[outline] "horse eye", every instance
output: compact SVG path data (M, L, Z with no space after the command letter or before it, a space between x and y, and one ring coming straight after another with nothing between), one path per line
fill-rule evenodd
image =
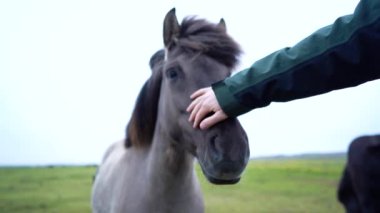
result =
M167 77L170 79L174 79L178 77L178 72L176 68L171 68L167 70L166 73Z

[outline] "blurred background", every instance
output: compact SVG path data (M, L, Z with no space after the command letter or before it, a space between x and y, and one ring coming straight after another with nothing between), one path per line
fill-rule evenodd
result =
M0 165L98 164L105 150L111 143L124 137L124 129L130 117L138 92L150 74L148 60L155 51L163 47L162 36L163 17L174 6L179 20L188 15L195 15L217 23L221 17L226 20L228 33L242 46L244 52L236 71L246 68L259 59L276 50L293 45L319 28L332 23L339 16L353 13L358 0L327 0L313 1L309 0L223 1L212 0L174 1L165 0L155 1L94 1L90 0L48 1L0 1ZM373 81L360 86L288 103L273 103L269 107L254 110L240 117L250 139L251 157L313 153L326 153L345 152L349 143L359 135L380 133L380 81Z

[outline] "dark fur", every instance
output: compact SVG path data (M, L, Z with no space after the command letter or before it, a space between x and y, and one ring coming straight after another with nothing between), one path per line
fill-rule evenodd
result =
M344 206L347 212L354 213L371 213L380 212L380 135L375 136L365 136L355 139L350 145L348 152L348 157L347 164L342 175L338 191L338 199Z
M164 50L159 50L152 56L149 63L152 70L152 74L150 78L146 81L138 96L132 116L127 126L125 144L127 148L133 145L139 146L140 145L149 144L153 137L154 130L157 116L158 104L160 90L162 77L161 72L162 67L164 58Z
M195 19L193 16L188 18L185 18L180 26L178 37L170 41L172 43L167 44L168 50L172 45L179 46L181 50L193 54L197 54L201 53L205 54L230 68L236 65L238 61L238 57L241 52L239 45L229 36L226 34L225 30L224 21L222 27L217 24L213 24L201 19ZM154 132L157 114L160 88L161 84L162 76L161 70L164 62L164 55L163 51L159 51L150 59L150 64L153 71L151 76L143 87L137 99L133 114L127 126L127 136L125 140L125 147L147 145L151 143Z

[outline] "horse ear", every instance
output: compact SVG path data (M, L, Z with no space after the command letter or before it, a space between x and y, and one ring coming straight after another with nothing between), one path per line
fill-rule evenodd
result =
M161 50L159 50L150 58L149 65L153 73L157 68L155 67L157 67L163 63L165 59L165 52L162 48Z
M164 27L163 32L164 44L166 48L169 48L172 42L177 40L179 36L180 26L177 19L175 12L175 8L172 8L166 15L164 21Z
M222 18L221 17L220 21L217 26L225 32L227 31L226 26L225 20Z

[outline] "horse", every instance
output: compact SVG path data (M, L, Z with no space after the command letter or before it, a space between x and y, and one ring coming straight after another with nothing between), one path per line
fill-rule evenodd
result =
M191 213L204 212L204 200L194 166L198 161L202 172L209 182L216 184L234 184L238 183L248 162L250 153L247 135L237 118L230 118L206 130L194 129L188 119L190 114L185 110L190 103L190 94L200 88L206 87L231 75L233 68L237 65L241 50L239 45L227 34L225 22L222 18L219 23L213 23L195 16L186 16L179 25L174 8L165 15L163 26L163 38L164 48L155 53L150 60L151 75L142 88L136 100L134 109L127 125L125 139L114 143L107 150L99 167L92 189L92 211L98 213L102 212L165 213L176 212Z
M375 213L380 212L380 135L369 135L356 138L351 143L348 150L347 164L344 169L338 189L338 199L343 205L347 212L358 213L362 212Z

